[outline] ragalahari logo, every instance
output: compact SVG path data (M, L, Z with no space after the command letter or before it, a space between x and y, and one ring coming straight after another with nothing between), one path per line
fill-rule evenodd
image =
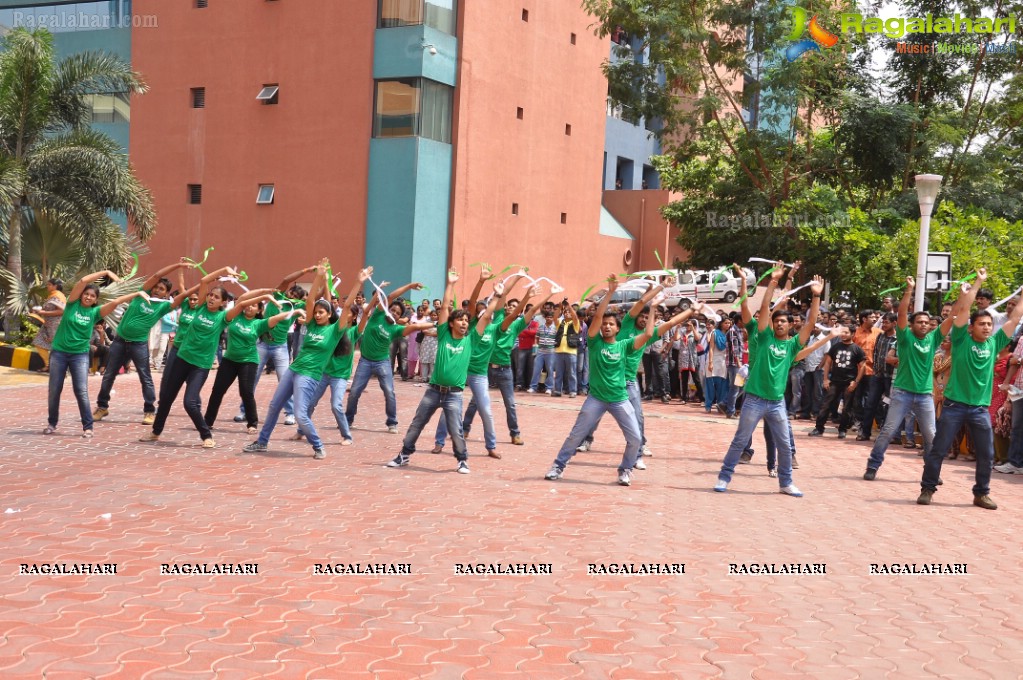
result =
M790 6L793 20L793 31L788 35L788 39L795 42L785 50L785 57L789 62L793 62L803 54L810 51L820 51L821 47L830 48L837 44L839 40L837 36L822 28L818 23L816 14L807 23L807 13L805 9L795 6ZM810 39L800 39L805 31L809 31Z

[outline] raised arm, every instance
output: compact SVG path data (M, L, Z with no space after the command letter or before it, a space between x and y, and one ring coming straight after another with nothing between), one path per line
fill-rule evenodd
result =
M197 292L200 288L200 284L197 284L188 289L181 289L181 292L171 301L171 309L176 309L192 294Z
M912 302L915 286L915 279L911 276L906 276L906 289L900 301L898 310L897 327L900 331L907 328L909 324L909 310ZM947 333L947 330L943 332Z
M100 309L100 315L104 317L110 315L119 305L130 301L136 297L141 297L148 301L150 297L143 291L135 291L135 292L123 295L102 305Z
M363 288L365 283L372 275L373 271L373 267L367 267L359 271L352 289L345 300L354 300L359 291ZM347 328L350 322L352 314L352 305L346 303L342 312L339 318L338 323L341 328Z
M655 327L654 323L648 321L642 333L634 337L632 345L634 350L640 350L653 338L655 333L659 334L665 325ZM665 299L663 295L659 294L652 299L651 304L655 306L661 304Z
M484 263L481 269L480 276L473 290L469 300L469 309L471 313L475 313L475 308L484 284L488 280L492 278L491 273L492 271L489 264Z
M316 264L296 271L284 277L276 289L281 292L287 292L288 288L296 281L305 275L316 271Z
M517 318L522 314L527 307L531 298L539 294L539 286L535 284L528 289L512 313L507 314L501 326L501 331L506 332L514 321Z
M770 327L770 306L773 295L785 271L785 265L783 261L777 261L771 273L770 279L760 307L758 321L758 329L761 333Z
M500 281L494 285L494 293L485 310L477 322L476 327L478 333L482 335L489 324L498 305L504 294L504 286ZM470 308L472 309L475 305L471 303Z
M740 282L740 306L742 322L744 326L750 322L753 318L752 313L749 308L748 299L748 285L745 273L738 264L733 263L733 269Z
M67 298L67 304L70 304L80 299L81 296L87 286L104 277L108 278L114 282L119 282L122 280L116 274L109 270L102 270L86 275L80 279L73 288Z
M1001 330L1010 338L1012 338L1015 330L1023 316L1023 304L1017 304L1014 308L1011 314L1007 317L1006 322L1002 325Z
M235 302L236 306L240 304L243 305L256 298L261 298L269 297L271 302L273 300L272 293L277 289L269 288L263 288L259 289L252 289L245 292L237 298Z
M142 286L142 290L149 291L158 283L160 279L166 277L176 270L183 270L195 266L183 257L179 262L169 265L161 269L146 279Z
M223 267L210 273L203 277L200 284L198 294L200 301L204 301L208 290L209 284L217 280L222 276L230 276L237 277L237 273L230 267Z
M449 309L454 297L454 285L459 279L458 273L453 269L449 269L447 275L447 281L438 320L441 325L447 323L450 313ZM409 284L408 287L399 288L395 295L402 293L410 287L418 284ZM392 298L388 298L390 303Z
M795 360L799 361L805 358L814 352L825 346L833 340L841 336L841 327L837 326L831 329L830 333L824 335L819 339L813 343L805 347L797 353Z
M233 321L236 317L244 311L244 308L252 304L257 304L263 302L273 301L273 296L267 293L243 300L241 298L237 299L233 307L227 311L225 319L229 322Z
M296 316L303 320L305 319L305 310L301 309L291 309L290 311L282 312L267 319L268 327L272 329L273 328L282 321L288 320Z
M616 275L612 273L607 279L608 285L608 289L606 294L597 305L594 316L594 323L590 325L588 332L588 338L594 338L599 335L602 322L603 316L607 310L610 300L618 286L618 281Z
M388 305L391 305L397 299L402 296L406 292L410 290L422 290L424 284L417 282L412 282L396 289L395 291L388 296ZM452 296L449 300L453 300L453 291Z
M634 319L637 318L644 308L663 290L663 286L659 283L652 284L641 298L631 307L628 314ZM610 289L604 299L609 299L612 292Z
M822 277L815 275L810 286L812 293L811 305L809 310L807 319L799 333L799 338L800 344L804 345L808 342L810 334L816 325L819 312L821 297L824 285Z
M977 294L982 287L987 277L986 267L977 269L977 275L974 284L970 286L969 290L959 295L950 314L950 318L954 318L951 325L958 326L965 326L969 324L970 310L974 303Z

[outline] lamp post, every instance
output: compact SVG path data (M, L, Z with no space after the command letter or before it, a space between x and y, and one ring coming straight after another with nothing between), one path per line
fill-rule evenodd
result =
M921 216L914 307L914 311L921 311L924 307L924 298L926 286L926 270L929 241L930 220L934 204L943 178L939 175L929 174L915 175L917 193Z

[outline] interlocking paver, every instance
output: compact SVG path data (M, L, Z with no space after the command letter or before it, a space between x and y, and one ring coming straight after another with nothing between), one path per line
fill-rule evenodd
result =
M446 678L843 677L1016 677L1023 596L1002 586L1020 560L1013 518L1023 506L1023 478L995 476L992 494L1002 507L995 515L969 506L972 466L955 460L944 469L945 484L929 509L915 506L921 462L914 452L892 449L876 482L859 480L869 448L859 443L805 439L806 424L795 422L803 500L782 496L763 466L762 435L754 436L755 464L740 466L727 495L709 492L735 423L688 406L647 404L648 439L656 454L627 490L613 483L623 441L612 423L601 426L594 451L576 455L560 483L541 480L582 402L521 394L518 408L527 446L505 444L500 399L495 400L502 461L483 458L479 431L469 435L471 475L456 475L451 457L419 452L406 470L384 469L401 439L384 431L382 397L372 387L361 402L355 447L343 447L323 407L315 415L329 455L320 462L281 425L266 456L240 453L249 437L231 421L219 424L215 451L204 451L179 406L174 408L161 446L137 445L139 384L121 380L111 417L99 424L92 443L74 436L73 403L66 389L61 437L38 436L46 386L27 384L4 389L0 416L0 481L6 513L0 516L0 671L2 677L217 678ZM968 562L969 576L870 576L869 563ZM728 575L728 563L826 562L826 576ZM20 563L117 562L117 576L18 574ZM259 563L257 575L160 574L160 563ZM587 574L588 563L686 563L684 575ZM455 574L455 564L550 563L550 575ZM313 574L317 564L411 564L412 575ZM424 388L399 382L399 420L406 425ZM259 387L259 404L266 405L275 382L269 377Z

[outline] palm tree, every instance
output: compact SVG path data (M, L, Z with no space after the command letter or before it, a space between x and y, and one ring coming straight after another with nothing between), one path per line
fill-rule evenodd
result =
M143 93L148 89L141 77L116 56L95 52L80 53L56 62L52 35L45 29L28 30L21 28L8 32L0 42L0 228L6 228L6 267L14 281L25 282L22 264L22 229L30 224L36 212L47 212L61 225L67 238L97 252L105 252L96 239L110 239L112 223L107 210L124 212L140 240L149 240L155 229L156 220L151 194L136 178L125 153L113 139L90 128L91 108L88 96L95 93ZM11 316L8 310L5 328L11 328Z

